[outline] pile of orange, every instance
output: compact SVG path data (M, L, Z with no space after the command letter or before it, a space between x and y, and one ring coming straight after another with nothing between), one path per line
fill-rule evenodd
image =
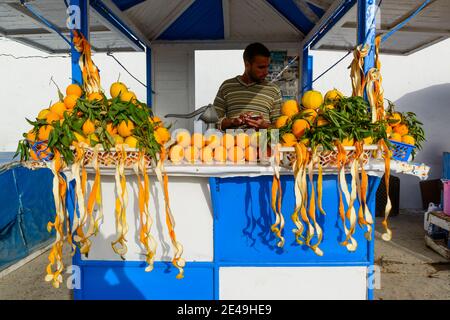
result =
M284 147L293 147L297 142L301 141L306 144L309 142L303 137L308 130L310 130L313 125L318 126L324 126L329 124L327 120L321 116L321 108L334 108L334 104L344 95L334 88L326 93L325 98L319 91L311 90L304 93L300 103L295 100L288 100L283 103L281 110L282 115L275 121L275 128L279 129L289 124L291 125L291 131L288 133L284 133L281 137L281 142Z
M413 136L409 135L409 129L407 125L403 121L402 113L395 112L387 116L389 123L387 127L387 134L389 139L393 141L399 142L411 145L415 145L415 140Z
M177 130L172 135L174 142L169 152L169 158L171 162L175 164L186 163L222 164L226 163L231 164L256 163L259 158L259 138L260 134L257 132L250 134L243 132L233 135L229 133L211 132L203 134L197 132L192 134L186 130Z

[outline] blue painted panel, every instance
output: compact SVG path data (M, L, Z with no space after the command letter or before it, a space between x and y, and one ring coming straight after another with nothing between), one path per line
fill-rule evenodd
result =
M352 253L338 243L344 240L342 223L338 215L338 198L337 179L335 175L326 175L323 180L323 206L328 216L318 215L318 221L324 232L324 238L320 247L324 252L324 256L320 257L314 254L309 248L296 244L292 231L295 226L290 217L294 209L295 202L293 182L293 176L282 176L282 183L283 196L282 209L286 224L284 229L285 247L280 249L276 246L277 240L269 229L276 219L270 206L272 177L243 178L245 177L217 179L213 180L211 188L215 217L215 259L219 262L246 262L270 264L283 263L370 263L370 245L364 237L364 231L358 227L354 236L358 243L358 249ZM381 179L370 177L369 205L371 212L375 212L375 193Z
M305 35L309 33L313 29L314 25L299 9L295 3L291 0L266 0L270 4L279 12L293 25L300 31Z
M124 11L136 5L145 1L146 0L113 0L114 3L120 10Z
M75 299L106 300L115 300L119 299L132 300L139 300L143 299L154 300L210 300L214 299L213 273L213 265L202 263L187 263L185 270L185 277L180 280L175 278L178 272L170 263L155 263L155 269L150 272L145 272L143 263L137 262L89 262L83 264L81 268L82 284L82 288L76 292Z
M7 267L30 254L35 250L45 245L54 236L54 232L50 234L46 228L48 222L54 219L55 209L51 190L52 184L52 175L49 169L42 169L34 171L21 167L16 167L0 174L0 200L2 204L0 208L0 270Z
M22 208L22 218L23 234L29 250L40 245L45 241L49 240L54 233L49 234L46 228L49 221L53 221L55 217L55 208L52 190L53 182L53 175L49 169L31 170L19 166L15 171Z
M159 38L161 40L215 40L224 38L223 13L222 0L196 0L168 29L163 32Z

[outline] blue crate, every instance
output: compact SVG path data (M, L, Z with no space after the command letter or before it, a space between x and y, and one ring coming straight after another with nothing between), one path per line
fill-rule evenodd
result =
M392 159L400 161L408 161L409 157L415 146L391 140L390 141L391 145L392 144L391 152L392 150Z

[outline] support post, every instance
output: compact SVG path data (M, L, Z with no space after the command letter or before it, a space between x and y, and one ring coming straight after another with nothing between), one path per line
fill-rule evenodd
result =
M358 45L366 44L370 45L370 51L364 62L364 72L366 75L368 71L375 66L375 47L376 25L376 0L358 0L357 8L358 12L358 22L357 39ZM373 279L374 275L374 243L375 239L374 228L372 231L372 240L368 244L369 262L368 275L367 273L368 280ZM373 300L374 298L373 288L369 285L368 287L368 300ZM364 94L366 100L368 95Z
M358 23L357 40L359 45L367 43L371 47L368 55L365 59L364 68L364 72L366 73L375 66L375 47L376 25L376 20L375 16L377 9L376 0L358 0Z
M152 76L152 55L151 48L147 46L146 49L146 69L147 99L147 105L151 110L152 108L152 89L153 85Z
M83 34L85 38L89 40L89 17L88 13L89 9L89 0L70 0L70 5L67 12L69 19L70 29L77 29ZM81 85L83 81L82 77L82 73L79 64L79 60L80 56L79 52L75 48L73 42L73 35L71 32L71 52L72 74L72 83L77 83Z
M309 55L309 49L310 48L307 47L303 48L302 56L301 73L302 75L300 91L300 96L304 92L312 89L313 71L313 57Z

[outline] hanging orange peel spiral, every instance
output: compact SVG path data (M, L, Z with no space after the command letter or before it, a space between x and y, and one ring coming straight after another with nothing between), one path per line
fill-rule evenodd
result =
M272 187L272 198L271 205L276 217L275 222L271 227L271 230L279 240L277 246L280 248L284 246L285 240L282 235L282 231L284 227L284 218L281 212L282 191L279 171L280 165L280 154L279 149L281 145L277 144L274 149L274 153L271 159L274 172Z
M364 59L369 53L370 46L367 44L363 46L360 45L356 47L353 53L354 57L352 62L350 66L351 70L350 74L352 85L352 96L358 96L363 97L364 93L365 81L366 81L364 69Z
M356 191L350 195L347 184L345 174L345 166L347 159L347 155L345 150L341 143L337 141L338 156L337 154L338 176L339 206L339 214L341 218L343 225L345 236L345 240L341 244L345 246L350 252L356 251L357 247L357 241L352 237L354 230L354 226L356 222L356 214L354 210L352 199L356 197ZM348 205L348 208L346 212L343 201L343 194L345 198ZM354 174L354 165L352 165L352 184L353 186ZM350 228L347 230L347 218L350 224Z
M138 194L140 218L141 223L139 237L141 243L145 249L145 259L148 265L144 271L148 272L153 270L156 251L156 242L150 232L153 221L150 215L149 208L149 179L146 170L144 153L140 152L138 162L134 162L133 169L138 179Z
M388 219L392 206L389 194L390 167L391 152L383 139L381 139L379 143L379 147L383 150L383 156L385 163L385 176L384 174L387 199L385 210L385 215L382 224L385 229L385 233L382 235L382 239L389 242L392 238L392 232L388 226Z
M163 163L167 156L167 152L164 146L162 146L160 156L157 164L155 170L156 176L161 185L164 194L165 204L166 218L166 222L171 240L175 251L172 263L179 271L178 275L175 277L178 279L182 279L184 276L184 272L185 260L181 257L183 253L183 246L177 240L175 232L175 221L171 211L170 206L168 188L168 177L165 171Z
M92 59L91 46L87 39L83 35L80 31L74 30L73 33L73 41L75 49L80 53L79 64L82 74L84 91L88 94L93 93L97 93L101 92L100 78L99 71Z
M115 146L118 156L118 164L116 168L115 175L115 179L117 194L115 205L115 215L116 225L117 239L111 243L113 249L115 253L119 255L124 261L126 252L127 254L126 235L128 231L128 226L126 216L126 210L128 202L128 195L126 185L126 180L124 172L124 169L127 156L123 145Z
M356 180L358 192L358 198L360 206L358 212L358 224L362 229L365 225L367 228L367 232L366 230L365 236L368 241L371 241L372 233L373 218L367 204L368 178L368 176L364 168L364 156L363 149L364 145L363 141L357 141L355 144L356 151L355 154L355 158L359 163L361 174L361 178L359 178L359 173L356 177Z
M64 268L62 251L64 242L64 224L68 225L69 218L65 209L65 195L67 186L64 178L62 177L61 172L63 165L59 152L55 152L54 159L47 164L53 175L53 193L56 213L54 222L49 222L47 226L48 233L54 228L56 232L56 239L50 251L48 259L50 263L47 266L46 270L47 274L45 277L45 281L52 282L53 287L58 288L63 281L62 274ZM71 238L67 240L71 245Z
M296 159L293 164L294 182L294 188L296 204L295 209L291 217L292 220L297 228L292 230L295 236L296 242L303 246L305 237L304 239L303 233L305 228L303 224L299 218L299 212L305 216L302 215L302 220L307 219L307 217L304 210L302 210L303 206L303 197L301 185L303 176L307 149L302 143L298 143L294 146L296 154Z
M311 190L308 214L311 222L313 223L308 227L313 226L312 233L311 237L307 237L306 245L312 249L314 253L319 256L323 256L323 251L318 247L322 241L323 237L323 232L321 226L317 223L316 216L316 204L315 206L316 201L315 196L316 198L313 176L314 165L320 161L317 155L317 149L314 149L312 153L312 158L308 165L308 169L309 179L311 186ZM312 245L311 242L312 237L315 234L317 235L317 240L316 244Z

